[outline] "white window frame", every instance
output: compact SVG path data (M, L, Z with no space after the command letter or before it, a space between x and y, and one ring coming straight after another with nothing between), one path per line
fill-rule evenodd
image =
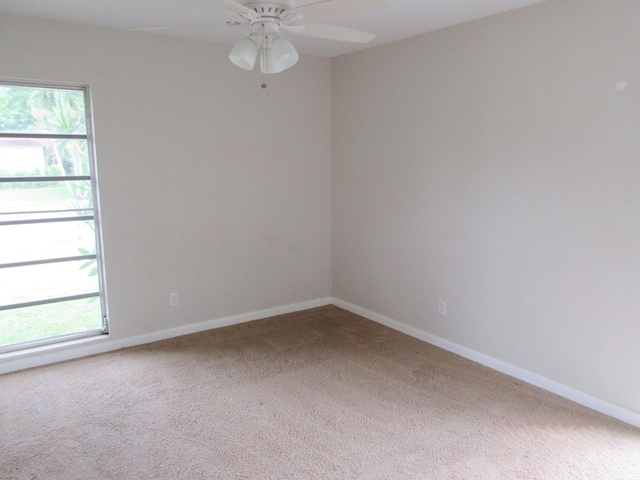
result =
M0 268L8 268L52 263L95 259L97 264L98 292L47 299L9 305L0 306L0 311L94 297L99 298L102 316L102 327L98 329L56 336L30 341L0 346L0 354L85 338L100 335L109 335L106 285L103 256L103 246L97 174L92 107L89 88L87 85L76 85L53 83L25 82L0 79L0 85L5 86L25 87L49 89L83 91L86 122L86 134L0 133L0 138L25 139L79 139L87 142L89 175L75 176L10 177L0 177L0 183L22 182L86 180L90 182L92 198L92 215L72 217L73 221L82 220L93 220L95 237L96 253L92 254L1 264ZM19 224L42 223L70 221L68 216L58 218L0 221L0 227Z

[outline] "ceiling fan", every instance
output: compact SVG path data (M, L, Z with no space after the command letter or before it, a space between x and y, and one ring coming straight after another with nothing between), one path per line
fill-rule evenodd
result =
M207 0L212 3L228 9L240 15L245 22L226 22L230 25L250 25L250 32L244 39L235 44L229 55L230 60L237 66L246 70L252 70L260 51L260 66L262 74L275 74L292 67L297 63L299 56L292 43L280 34L281 30L301 35L326 39L359 43L366 43L376 38L374 34L340 26L306 22L322 19L353 14L378 9L389 5L389 0L324 0L295 7L294 0L276 0L272 3L252 0ZM177 27L186 25L170 25L172 26L137 28L131 30L146 30Z

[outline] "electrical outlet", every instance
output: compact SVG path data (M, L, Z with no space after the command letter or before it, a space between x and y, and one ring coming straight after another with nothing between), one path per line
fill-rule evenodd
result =
M179 305L179 294L175 292L174 293L170 293L169 299L170 301L170 305L171 307L175 307Z
M439 300L438 307L438 313L439 315L446 316L447 312L447 306L446 301L442 300Z

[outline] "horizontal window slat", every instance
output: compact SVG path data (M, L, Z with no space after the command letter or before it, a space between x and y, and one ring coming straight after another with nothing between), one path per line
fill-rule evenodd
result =
M34 301L15 304L5 305L0 305L0 311L35 306L68 301L77 300L95 297L99 297L101 293L97 292L91 292L93 293L88 293L70 296L53 298Z
M87 175L80 175L78 176L51 176L21 177L0 177L0 183L21 183L44 182L74 181L91 180L91 176Z
M58 139L62 140L73 139L88 139L88 134L67 134L45 133L22 133L0 132L0 138L30 139Z
M79 216L61 217L40 219L26 220L0 221L0 226L19 225L33 224L54 223L60 222L83 221L94 220L94 215L86 215L84 216Z
M0 215L27 215L44 214L63 213L67 213L88 212L93 211L93 208L84 208L82 209L76 209L54 210L40 210L30 211L26 210L22 211L6 212L0 212Z
M29 266L36 265L42 265L46 264L59 263L83 260L90 260L97 259L97 254L90 254L88 255L81 255L70 257L54 258L38 260L18 262L12 263L0 264L0 268L9 268Z

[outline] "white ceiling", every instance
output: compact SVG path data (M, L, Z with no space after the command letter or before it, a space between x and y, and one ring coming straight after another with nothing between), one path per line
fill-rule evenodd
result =
M229 27L223 22L243 20L240 16L214 4L209 0L0 0L0 12L20 14L122 29L153 26L210 22L222 25L196 26L139 33L149 35L170 35L230 44L240 40L248 31L248 27ZM364 45L299 36L290 33L286 34L300 53L331 57L386 43L525 6L541 2L546 0L390 0L391 6L379 10L337 18L328 19L322 22L377 33L377 38L370 43ZM300 0L294 3L298 6L315 2L315 0ZM260 0L235 0L239 3L254 3Z

